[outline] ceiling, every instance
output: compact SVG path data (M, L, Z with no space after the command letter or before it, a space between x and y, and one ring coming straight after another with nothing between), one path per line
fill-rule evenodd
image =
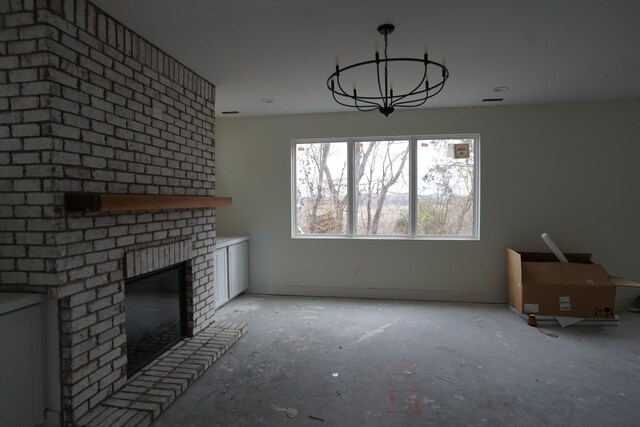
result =
M397 27L389 39L389 57L421 57L425 43L429 45L430 59L445 57L451 75L443 91L428 101L425 107L480 106L484 98L504 97L501 105L640 97L640 0L241 0L93 0L96 5L216 85L216 115L220 118L222 111L237 110L243 116L352 111L335 103L326 87L326 78L334 71L336 54L342 66L374 58L374 42L383 42L376 26L391 22ZM390 77L398 85L415 79L408 70L405 76L399 70ZM497 94L494 89L505 85L509 90Z

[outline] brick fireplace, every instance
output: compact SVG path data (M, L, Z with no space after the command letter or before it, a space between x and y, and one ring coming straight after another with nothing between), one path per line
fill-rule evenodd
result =
M214 113L214 86L85 0L0 0L0 139L0 291L41 292L56 300L58 308L62 418L70 426L126 384L125 279L182 262L186 263L186 314L188 335L195 335L211 324L213 313L213 255L215 235L215 208L170 209L135 212L68 212L64 204L66 192L182 196L215 196Z

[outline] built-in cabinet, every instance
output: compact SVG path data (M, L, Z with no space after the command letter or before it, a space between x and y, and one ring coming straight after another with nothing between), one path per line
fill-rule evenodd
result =
M217 237L216 242L216 249L214 253L215 281L215 291L214 295L216 308L221 306L241 293L249 287L249 275L248 252L249 238L245 236L243 237Z
M46 294L0 292L0 342L4 346L0 353L0 426L28 426L45 425L49 427L59 426L61 422L60 371L58 321L58 301L54 298L47 298Z
M46 316L46 296L42 294L14 293L0 293L0 342L3 346L0 356L0 426L32 426L44 424L47 394L46 385L46 370L45 359L47 343L43 332ZM57 425L52 420L51 425Z

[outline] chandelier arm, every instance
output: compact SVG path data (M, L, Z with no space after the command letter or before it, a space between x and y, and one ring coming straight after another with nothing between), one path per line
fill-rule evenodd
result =
M445 67L445 78L433 86L427 88L423 90L403 95L403 97L411 95L418 95L423 93L427 95L425 100L434 96L441 92L444 87L444 85L449 76L447 71ZM413 102L420 102L420 100L408 100L401 103L394 104L400 106L412 103ZM425 102L421 102L420 104L414 106L420 106Z
M388 32L384 32L384 44L385 42L384 51L384 56L385 60L384 65L384 92L383 103L385 108L389 107L388 103L389 97L388 73L388 57L387 53L388 43Z
M340 95L348 98L354 101L354 105L357 109L357 102L365 103L376 109L380 106L379 103L375 102L369 99L379 99L372 97L363 97L355 95L351 95L346 92L342 87L338 76L337 80L338 86L340 89L341 93L337 93Z
M432 89L438 89L433 92L434 93L429 94L428 98L430 98L436 95L441 92L444 87L444 81L443 81L432 87Z
M340 93L330 89L334 100L340 105L352 108L354 107L354 104L348 104L338 99L336 95L337 95L351 99L352 99L352 97L346 94Z
M392 105L395 107L418 107L425 103L425 101L426 103L428 98L422 98L418 99L409 99L405 101L399 102L395 104Z
M354 107L360 111L365 112L372 111L378 108L378 104L375 104L369 101L365 101L368 103L373 105L369 107L362 107L358 105L358 98L355 94L355 88L354 91Z
M341 91L337 93L341 96L349 98L353 100L354 100L354 105L358 100L366 103L376 108L380 105L379 104L368 99L377 99L379 98L371 97L363 97L351 95L348 93L342 88L339 76L337 76L336 81L340 90Z
M378 109L378 107L362 108L356 105L355 108L360 111L362 112L366 112L373 111Z
M425 99L420 100L418 99L405 101L396 103L395 106L400 107L418 107L424 104L428 99L433 97L440 93L444 87L444 80L429 88L431 90L435 89L435 91L429 92L426 90L421 91L418 93L426 93ZM411 104L415 102L417 104Z
M345 97L354 98L346 92L343 88L341 84L340 78L338 75L336 78L337 87L338 87L340 91L337 93Z
M370 101L363 101L371 105L371 109L364 110L357 105L358 98L351 95L344 93L340 93L332 90L332 95L335 101L340 105L352 108L354 107L361 111L370 111L378 109L379 105ZM339 100L336 96L337 95L348 98L354 102L348 104Z
M444 85L444 81L436 85L431 88L439 88L434 92L427 95L424 99L420 100L409 100L402 102L394 104L394 106L401 107L417 107L422 105L430 98L436 95L443 89ZM422 94L426 91L421 91ZM415 102L417 104L411 104Z
M347 107L353 108L355 106L351 104L347 104L342 102L336 98L336 94L334 93L333 92L333 97L336 102L340 105Z
M419 94L423 92L423 91L418 91L419 88L424 84L427 74L427 68L425 64L425 68L424 73L421 80L415 88L409 92L405 94L397 96L395 100L392 100L392 105L401 105L398 102L410 96ZM425 88L424 92L428 92Z
M334 86L333 88L332 86L332 82L335 86L334 80L335 74L334 72L327 80L327 87L333 94L337 93Z
M412 96L422 95L426 95L427 99L432 97L436 95L443 89L445 81L441 81L434 85L429 87L428 89L424 89L419 91L411 92L406 93L395 97L397 101ZM408 100L401 102L402 104L414 102L419 102L421 99L408 99ZM400 103L396 102L396 105Z
M428 98L425 98L421 100L410 100L395 104L392 106L401 108L408 107L417 107L422 105L425 104ZM414 103L415 101L415 104L411 104Z
M379 103L371 101L358 97L358 98L353 99L357 102L361 102L359 103L365 104L374 108L378 108L380 105Z
M381 83L380 78L380 60L376 61L376 66L377 80L380 96L382 98L384 97Z
M439 88L435 92L429 93L422 99L409 100L401 102L394 104L394 106L403 107L417 107L422 105L430 98L438 94L442 90L444 86L444 82L442 82L432 87L433 88ZM424 93L427 91L422 91L419 93ZM417 104L411 104L415 102Z

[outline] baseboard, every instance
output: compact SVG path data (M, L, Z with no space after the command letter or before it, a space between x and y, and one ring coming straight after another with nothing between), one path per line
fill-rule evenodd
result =
M303 296L349 298L382 299L403 300L428 301L464 302L487 303L506 303L506 295L486 292L452 291L392 289L370 288L330 287L281 285L252 285L245 293L268 295Z

